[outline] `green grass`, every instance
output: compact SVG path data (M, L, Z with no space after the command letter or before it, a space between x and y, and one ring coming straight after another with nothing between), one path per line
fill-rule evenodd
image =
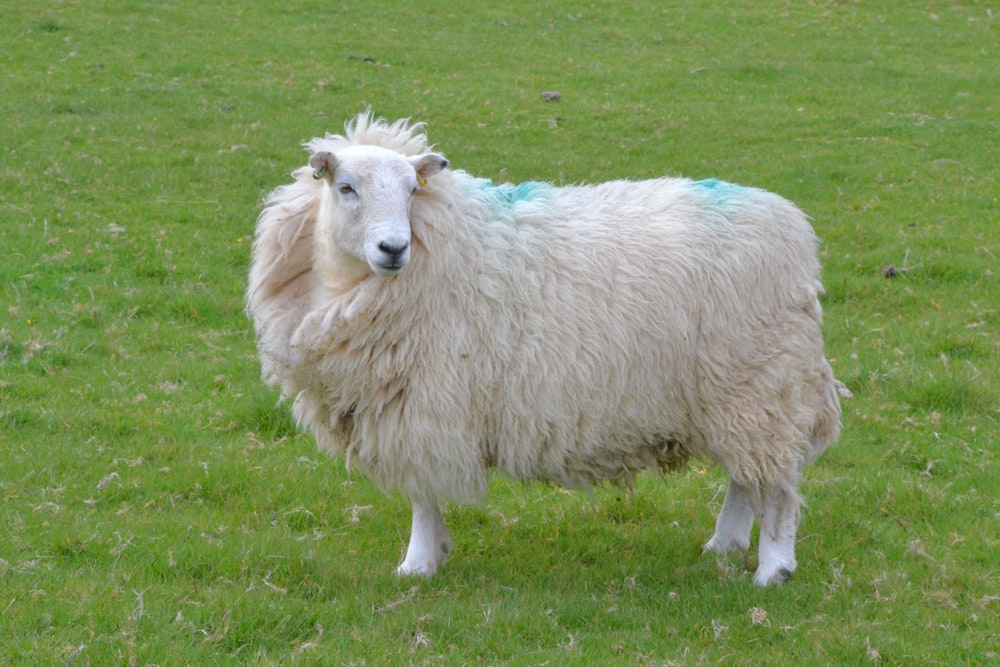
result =
M0 304L0 664L901 664L993 664L1000 658L1000 545L998 280L1000 73L995 64L997 11L980 2L787 3L517 2L477 5L346 1L338 3L53 2L6 4L0 24ZM807 474L797 574L782 590L758 590L749 583L755 556L719 560L699 552L721 503L722 474L695 468L665 481L644 476L633 495L602 488L596 501L549 487L494 480L486 504L447 512L457 549L436 579L413 581L391 575L407 539L409 508L320 454L261 383L242 302L250 239L262 196L305 161L300 142L330 130L370 104L380 114L428 121L430 138L455 166L497 180L593 181L674 174L721 178L778 191L807 210L823 240L826 334L832 365L857 397L846 403L843 438Z

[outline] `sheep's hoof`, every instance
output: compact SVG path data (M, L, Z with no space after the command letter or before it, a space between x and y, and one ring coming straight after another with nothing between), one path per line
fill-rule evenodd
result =
M759 569L754 576L754 583L759 586L764 587L771 586L778 587L784 584L792 575L792 570L785 567L781 567L769 575L762 573Z
M729 553L737 553L746 551L749 547L749 539L733 539L725 540L717 538L714 535L703 547L703 552L712 552L721 555Z
M436 573L437 569L437 564L433 562L429 561L423 563L404 561L395 570L396 575L406 577L410 577L415 576L429 578L433 577Z

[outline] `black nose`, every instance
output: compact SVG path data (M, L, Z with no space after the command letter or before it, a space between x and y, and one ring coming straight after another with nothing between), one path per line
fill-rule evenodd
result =
M393 244L382 241L377 246L379 250L388 256L393 260L393 263L397 263L397 261L408 248L409 244L406 242L399 244Z

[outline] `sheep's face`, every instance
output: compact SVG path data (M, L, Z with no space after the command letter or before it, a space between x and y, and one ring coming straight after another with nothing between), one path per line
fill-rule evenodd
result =
M410 260L411 250L410 206L417 189L448 165L444 156L432 153L409 157L387 149L373 146L354 146L334 153L322 151L313 155L309 162L315 177L325 179L324 200L319 214L320 250L326 255L325 259L341 266L353 260L380 276L393 276L400 272Z

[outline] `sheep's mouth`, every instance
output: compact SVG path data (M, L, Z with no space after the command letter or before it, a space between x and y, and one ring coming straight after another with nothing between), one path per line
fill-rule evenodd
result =
M371 267L374 273L383 277L392 277L398 274L402 271L406 264L405 262L387 262L383 263L373 263Z

